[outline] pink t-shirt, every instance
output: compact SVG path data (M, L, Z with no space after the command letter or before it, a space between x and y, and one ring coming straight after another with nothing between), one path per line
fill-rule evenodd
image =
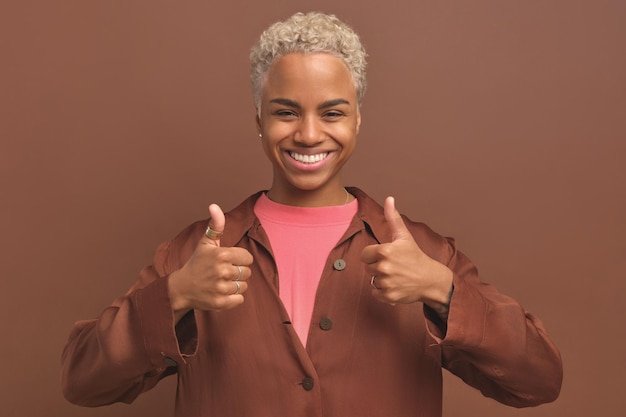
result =
M280 297L290 317L293 326L303 344L306 345L317 287L329 254L347 229L358 209L357 199L345 205L321 207L301 207L284 205L272 201L263 193L255 205L254 210L269 238L278 269Z

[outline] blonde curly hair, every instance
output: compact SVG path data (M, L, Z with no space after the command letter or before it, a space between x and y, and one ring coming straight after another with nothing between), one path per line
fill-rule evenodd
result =
M279 58L287 54L296 52L305 53L325 52L334 55L343 61L350 71L355 83L358 104L360 104L366 89L366 53L357 33L343 22L333 15L329 15L318 12L311 12L306 14L299 12L284 20L273 24L262 33L258 41L253 47L250 54L250 77L254 101L258 111L260 112L262 88L266 73L274 62Z

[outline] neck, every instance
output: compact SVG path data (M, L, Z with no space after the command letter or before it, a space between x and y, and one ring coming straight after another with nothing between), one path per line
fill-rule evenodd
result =
M355 198L349 192L343 187L337 187L332 190L315 190L311 191L298 189L284 190L274 187L267 191L267 197L271 200L278 203L287 205L305 207L313 207L334 206L347 204Z

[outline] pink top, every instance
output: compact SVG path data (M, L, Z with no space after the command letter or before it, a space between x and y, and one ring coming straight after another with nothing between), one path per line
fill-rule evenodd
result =
M306 344L318 284L330 252L345 232L358 209L358 203L356 199L346 205L321 207L301 207L284 205L272 201L263 193L256 203L254 210L268 236L277 265L280 297L291 319L292 324L302 343Z

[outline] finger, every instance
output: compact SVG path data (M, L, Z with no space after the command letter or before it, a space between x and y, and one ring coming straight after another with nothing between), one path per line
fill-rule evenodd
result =
M231 293L231 295L242 295L247 291L248 287L248 283L244 281L232 281L235 287L234 292Z
M388 296L388 291L382 288L372 288L371 292L372 296L378 300L379 301L388 304L392 306L395 306L396 304L395 300L390 299L389 294ZM376 282L376 286L378 287L378 282Z
M244 281L248 280L251 276L251 269L248 267L241 265L233 265L233 273L231 279L233 280L240 281Z
M237 269L237 276L233 279L236 281L240 281L243 277L243 267L239 265L235 265L235 266Z
M364 248L361 253L360 260L366 264L372 264L378 262L380 257L378 253L378 249L379 245L375 244L373 245L369 245Z
M412 237L405 224L400 214L395 207L395 201L394 197L389 196L391 197L387 197L384 203L384 215L387 222L390 228L392 235L392 241L407 239Z
M241 293L242 285L239 281L236 280L232 282L234 283L236 288L235 289L234 295L239 294Z
M232 247L228 249L230 259L233 265L249 266L253 264L254 259L252 255L249 251L244 248L238 247Z
M215 204L209 205L209 210L210 218L208 226L209 228L205 234L204 242L214 246L219 247L220 245L220 240L219 236L224 232L225 226L225 217L223 212L219 205ZM213 235L217 235L217 237L212 237L208 235L212 233Z

